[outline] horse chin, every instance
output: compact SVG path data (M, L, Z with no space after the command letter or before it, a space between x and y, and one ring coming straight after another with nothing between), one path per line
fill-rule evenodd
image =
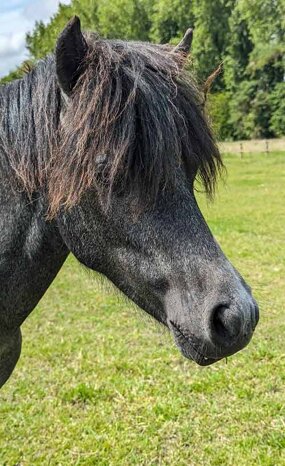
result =
M181 332L179 328L172 322L170 322L169 325L170 330L174 337L175 342L181 353L185 357L193 361L201 366L208 366L222 359L223 358L217 358L209 357L204 354L196 348L193 342Z
M180 341L179 344L176 343L181 352L182 355L188 359L192 360L196 363L201 366L208 366L220 360L222 358L211 358L204 355L200 353L188 342L184 346L183 344L182 346Z

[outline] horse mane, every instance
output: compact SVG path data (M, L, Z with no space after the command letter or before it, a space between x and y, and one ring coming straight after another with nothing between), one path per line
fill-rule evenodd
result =
M44 189L48 197L50 216L54 216L61 208L69 208L77 204L88 189L93 188L97 190L103 203L107 205L114 190L123 191L142 204L154 202L159 191L177 184L179 170L192 180L197 174L201 181L207 194L211 196L214 191L217 175L222 167L222 161L203 108L204 98L190 73L181 69L180 59L170 46L159 46L147 43L112 40L103 40L90 33L86 37L89 47L82 73L65 108L56 77L54 56L50 56L40 63L21 80L0 88L0 106L2 113L0 124L0 153L6 154L5 159L19 183L29 194Z
M29 70L22 78L0 87L0 175L2 179L7 179L12 187L25 191L30 195L45 186L48 174L49 157L58 147L58 132L60 117L60 90L57 83L55 72L55 65L53 56L49 56L44 60L39 61L37 65Z

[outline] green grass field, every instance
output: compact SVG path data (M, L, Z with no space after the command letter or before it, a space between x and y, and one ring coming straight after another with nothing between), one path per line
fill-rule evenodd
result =
M200 196L201 207L215 235L231 260L252 286L261 308L261 318L253 340L247 348L238 354L207 368L201 368L181 356L168 334L112 291L103 291L100 283L82 269L74 259L70 258L40 304L23 326L23 347L21 359L11 379L0 392L0 466L69 465L158 465L197 466L231 465L236 466L268 465L277 466L285 464L285 154L255 154L241 159L236 156L227 156L228 177L225 184L221 183L216 202L211 206Z

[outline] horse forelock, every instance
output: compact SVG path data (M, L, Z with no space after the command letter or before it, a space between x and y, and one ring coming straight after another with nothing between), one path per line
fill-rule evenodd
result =
M197 172L208 195L213 193L217 174L222 166L221 158L203 110L203 96L198 89L192 75L182 70L179 58L170 46L159 46L145 43L103 40L91 35L86 37L89 47L84 70L75 87L59 122L60 103L59 90L56 81L53 56L48 59L24 78L29 84L26 88L26 101L31 100L33 110L29 122L24 122L28 133L29 146L25 144L26 155L14 158L14 170L28 191L45 186L48 192L50 216L55 215L60 208L68 208L77 204L85 192L90 188L96 189L105 206L116 188L128 193L140 205L155 201L160 190L168 186L173 186L179 181L178 172L182 167L187 176L193 178Z

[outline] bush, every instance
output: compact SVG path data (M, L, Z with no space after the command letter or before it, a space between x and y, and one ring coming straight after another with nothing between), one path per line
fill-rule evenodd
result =
M227 140L232 138L232 127L230 123L230 105L229 107L230 99L230 93L226 92L218 92L220 93L210 94L208 104L208 108L212 122L213 128L216 135L219 140Z
M277 84L272 92L270 97L271 109L270 128L274 135L278 137L285 135L285 81Z

